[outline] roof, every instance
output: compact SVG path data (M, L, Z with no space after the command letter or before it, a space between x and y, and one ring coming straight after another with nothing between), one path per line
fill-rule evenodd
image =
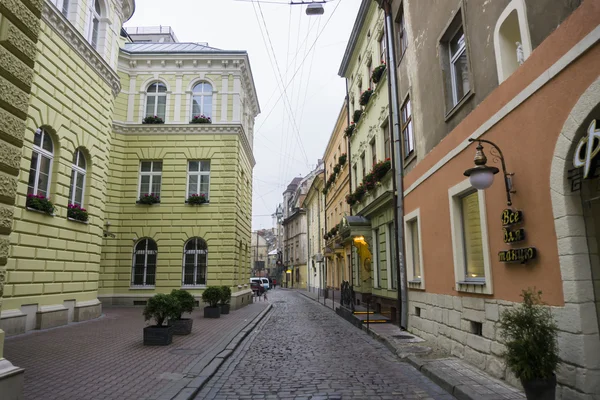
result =
M231 51L214 48L200 43L153 43L135 42L133 43L125 43L123 50L128 53L235 53L246 54L246 51Z

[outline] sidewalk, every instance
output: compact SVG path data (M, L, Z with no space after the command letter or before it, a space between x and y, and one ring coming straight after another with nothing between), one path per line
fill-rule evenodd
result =
M526 399L523 392L505 382L494 378L482 371L462 360L454 357L446 357L436 353L428 346L426 341L390 323L383 324L371 324L368 331L366 325L361 326L363 330L384 344L397 356L410 364L459 400L493 400ZM303 295L316 301L316 294L299 291ZM330 309L332 304L330 300L327 305ZM339 307L337 301L334 307ZM323 298L320 302L323 306Z
M143 328L145 324L142 314L142 308L105 308L103 316L95 320L42 331L36 331L5 339L5 355L15 365L25 369L24 397L28 400L77 399L95 400L160 399L187 399L192 397L256 324L272 308L268 302L257 302L218 318L209 320L202 317L202 309L197 309L193 314L194 324L192 334L185 336L174 336L170 346L143 346Z

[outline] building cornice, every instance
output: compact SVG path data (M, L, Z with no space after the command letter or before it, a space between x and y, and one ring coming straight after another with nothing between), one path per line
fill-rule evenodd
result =
M371 4L371 0L362 0L350 37L346 48L338 74L341 77L345 77L346 72L351 60L351 58L359 38L360 33L364 24L369 8Z
M66 42L111 88L114 97L116 97L121 90L121 86L119 78L117 74L89 43L85 39L51 2L45 1L42 13L42 20Z
M252 167L254 167L256 163L254 156L245 132L242 125L236 124L126 124L118 122L113 122L113 131L118 134L129 135L223 135L237 135Z

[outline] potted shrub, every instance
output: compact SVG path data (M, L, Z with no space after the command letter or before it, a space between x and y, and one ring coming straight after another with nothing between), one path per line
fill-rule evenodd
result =
M345 130L345 136L347 137L351 137L355 130L355 124L356 123L352 122L351 123Z
M219 307L219 303L221 299L221 287L209 286L211 287L206 288L202 294L202 299L204 303L208 304L208 306L204 308L204 318L219 318L221 313L221 308Z
M144 327L143 334L144 345L167 345L172 342L173 330L172 326L162 324L168 319L172 319L177 317L178 306L174 297L166 294L157 294L148 300L143 312L146 322L152 319L155 321L155 325Z
M355 198L354 194L351 193L351 194L346 195L346 202L351 206L353 206L357 202Z
M221 314L229 314L230 309L231 291L230 287L226 286L221 286L221 298L220 300Z
M75 204L68 204L67 214L68 218L79 221L83 222L87 222L89 218L89 216L87 210Z
M176 316L169 320L169 324L173 326L173 335L186 335L191 333L193 322L193 318L182 318L183 313L191 313L195 306L195 297L187 291L182 289L173 289L170 295L175 299L176 305Z
M28 194L26 201L26 207L30 209L36 210L50 215L54 215L55 207L51 201L46 197L42 195L38 195Z
M374 68L372 72L371 79L375 84L378 84L381 79L386 68L386 65L383 61L382 64Z
M373 90L370 88L366 89L361 95L359 99L359 104L363 106L366 106L368 103L373 93Z
M188 197L187 202L188 204L197 205L203 204L208 202L207 198L206 200L206 195L202 193L198 194L192 194Z
M558 359L557 327L549 308L541 302L541 291L535 292L529 289L522 292L523 302L520 306L504 311L501 315L499 323L501 330L500 335L505 340L506 350L503 356L509 369L520 379L523 386L528 400L550 400L555 398L556 380L555 372L557 367Z
M193 117L190 123L196 123L200 124L205 123L212 123L212 122L211 118L202 114L201 115L193 116Z
M148 193L141 195L139 201L138 199L138 203L143 204L151 205L152 204L160 203L160 199L159 195L152 193Z
M338 164L341 166L345 165L345 164L347 160L347 155L345 154L343 154L339 156L338 160Z
M143 124L164 124L164 120L162 118L155 115L156 116L149 116L145 117L142 121Z
M362 115L363 111L359 109L360 110L355 110L353 116L353 120L354 124L357 124L359 122Z

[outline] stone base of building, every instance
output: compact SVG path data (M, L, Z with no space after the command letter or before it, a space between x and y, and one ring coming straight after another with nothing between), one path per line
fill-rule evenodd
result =
M239 291L232 294L231 298L230 307L231 310L236 310L241 308L253 302L252 297L253 293L251 289L247 288Z
M68 324L69 320L69 310L63 305L53 305L51 306L44 306L40 308L36 315L36 329L40 330L52 328Z
M24 377L24 369L14 366L7 360L3 358L0 358L0 392L2 400L20 400L24 399L23 395Z
M11 336L21 334L26 332L26 323L27 315L19 310L5 310L0 315L0 328L5 332L6 336Z
M76 303L74 310L74 314L73 318L74 322L81 322L97 318L101 316L102 312L102 304L98 299L94 299L89 301Z
M396 323L398 314L397 313L397 300L393 298L384 297L376 295L372 295L371 300L371 306L374 312L385 316L391 319L391 323Z

